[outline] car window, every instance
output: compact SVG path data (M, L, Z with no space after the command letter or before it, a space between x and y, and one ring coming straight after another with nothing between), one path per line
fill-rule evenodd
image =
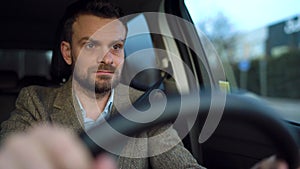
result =
M0 67L0 71L3 70L9 70L17 72L19 78L23 78L25 76L44 76L48 78L50 78L50 74L49 70L52 56L52 51L42 50L31 50L7 49L4 49L0 50L0 60L1 58Z
M10 83L11 85L14 84L13 86L10 86L10 88L21 88L32 84L41 85L48 85L51 80L50 69L51 60L52 56L52 51L47 50L14 49L0 49L0 60L1 58L0 67L0 72L4 72L0 75L5 76L2 82L8 84L9 79L13 80L8 76L16 76L17 78L15 83ZM4 73L6 72L13 72L11 73Z
M192 19L197 28L197 31L203 33L213 44L223 64L227 79L230 83L232 89L241 89L252 93L265 100L276 109L283 113L286 119L300 122L300 92L299 88L300 84L300 70L298 66L300 59L300 1L293 0L283 1L273 1L269 0L265 1L227 1L213 0L209 1L201 0L185 0L185 4L188 9Z
M152 42L148 25L144 15L143 14L139 14L129 21L128 21L127 25L128 29L127 37L125 47L125 52L126 56L128 56L139 50L141 50L149 48L153 48ZM152 52L154 56L154 51L152 51Z

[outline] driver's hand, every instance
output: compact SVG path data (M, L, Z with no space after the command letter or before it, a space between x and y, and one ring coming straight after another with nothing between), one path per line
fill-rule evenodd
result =
M37 126L25 133L21 133L13 135L7 138L4 142L0 150L0 168L7 169L11 168L18 169L26 168L35 169L54 169L58 168L71 169L117 169L115 162L108 156L103 154L99 156L94 160L76 135L66 129L50 126Z
M272 156L268 158L261 161L255 165L252 169L289 169L287 163L284 161L276 158L276 156Z

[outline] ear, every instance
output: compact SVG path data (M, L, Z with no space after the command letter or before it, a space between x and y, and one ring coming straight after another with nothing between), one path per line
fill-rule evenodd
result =
M71 48L70 43L65 41L62 41L60 45L61 53L65 61L68 65L71 65L72 63Z

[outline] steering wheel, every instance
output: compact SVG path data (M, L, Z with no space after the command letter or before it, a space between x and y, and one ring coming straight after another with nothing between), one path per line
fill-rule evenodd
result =
M241 122L250 124L270 138L273 144L278 151L277 155L286 160L290 168L297 168L299 163L299 154L297 142L298 138L294 135L295 133L289 128L287 126L275 111L258 100L240 95L228 94L226 96L225 108L222 104L215 106L220 106L220 108L224 108L222 119L226 119L237 120ZM138 123L131 121L119 114L110 119L106 120L109 125L101 124L84 133L82 133L80 137L92 153L92 154L96 155L104 150L94 142L101 143L101 145L116 145L120 143L120 138L114 134L109 132L109 126L124 134L129 136L148 129L159 124L164 124L168 122L172 122L177 118L179 110L181 109L186 117L190 116L196 104L197 99L194 98L200 95L187 95L181 96L177 95L167 96L167 103L164 111L161 116L152 122L148 123ZM201 92L200 97L200 104L198 113L198 117L205 118L211 107L212 96L209 94ZM162 106L163 102L157 101L151 103L153 107ZM140 116L141 120L146 120L150 117L148 113L146 113L142 116ZM136 105L142 109L150 106L148 105L142 104L144 105ZM180 107L183 99L185 100L183 107ZM132 113L132 110L129 110L124 113Z

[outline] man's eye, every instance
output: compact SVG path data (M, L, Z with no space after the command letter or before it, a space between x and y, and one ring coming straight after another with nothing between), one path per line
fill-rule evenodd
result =
M89 42L85 44L85 47L89 49L96 47L95 46L95 44L91 42Z
M115 46L114 44L112 48L115 50L118 50L123 48L123 45L121 44L115 44Z

